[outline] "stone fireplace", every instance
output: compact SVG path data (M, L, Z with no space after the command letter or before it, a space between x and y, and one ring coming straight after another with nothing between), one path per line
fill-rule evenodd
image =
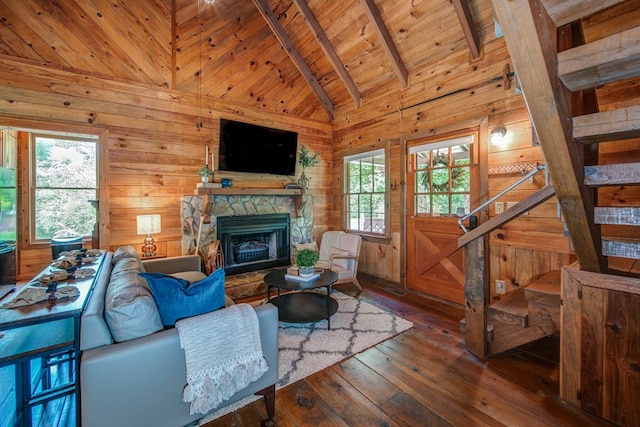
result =
M200 189L201 194L182 197L181 217L182 221L182 254L190 254L199 253L203 259L207 259L210 242L220 240L224 249L225 269L227 275L243 272L255 271L274 266L283 266L291 264L291 249L293 244L313 241L313 205L311 195L305 193L301 194L289 190L261 189L204 189ZM278 218L272 231L264 231L264 220ZM227 236L225 229L228 223L236 229ZM243 242L238 242L239 236L246 233L250 237ZM225 238L228 244L232 249L225 247Z

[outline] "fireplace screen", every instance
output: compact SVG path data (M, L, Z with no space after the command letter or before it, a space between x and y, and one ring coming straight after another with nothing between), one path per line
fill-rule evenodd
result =
M263 269L272 267L290 265L290 235L289 214L268 214L266 215L254 215L223 217L217 217L217 234L224 254L225 264L224 268L227 275Z

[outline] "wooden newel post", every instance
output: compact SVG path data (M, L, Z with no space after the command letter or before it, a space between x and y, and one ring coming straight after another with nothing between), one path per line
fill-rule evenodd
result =
M485 359L488 353L487 330L487 315L486 313L489 301L488 282L487 274L488 272L488 267L486 254L488 253L487 240L486 234L466 244L465 249L466 268L465 281L465 339L467 350L476 357L481 360Z

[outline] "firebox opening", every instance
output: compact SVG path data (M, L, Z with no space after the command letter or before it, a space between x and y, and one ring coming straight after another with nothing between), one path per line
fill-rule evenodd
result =
M290 264L290 227L288 214L268 214L225 217L217 217L217 231L224 255L225 263L224 268L227 275L252 271L279 266L285 266Z

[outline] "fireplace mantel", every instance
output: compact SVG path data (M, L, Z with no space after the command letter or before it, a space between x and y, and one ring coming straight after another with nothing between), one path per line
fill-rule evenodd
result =
M262 188L237 188L231 187L227 188L199 187L194 192L195 195L295 195L302 195L302 189L284 189Z

